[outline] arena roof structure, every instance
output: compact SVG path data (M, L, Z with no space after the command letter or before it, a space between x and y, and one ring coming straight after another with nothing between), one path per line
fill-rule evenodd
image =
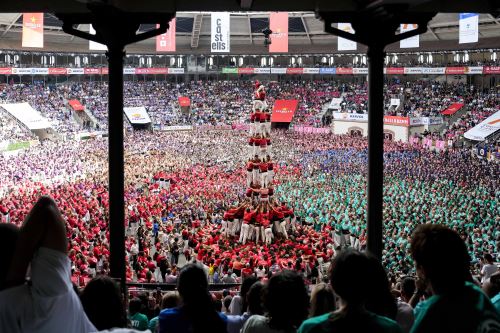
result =
M442 13L437 15L429 22L427 32L420 36L421 47L419 51L436 50L457 50L467 48L494 48L500 46L500 19L495 18L492 14L479 14L479 42L474 44L458 44L458 31L459 25L458 14ZM337 37L325 32L324 22L317 18L314 12L289 12L289 53L334 53L337 49ZM269 12L231 12L231 54L258 54L267 53L264 43L263 29L269 26ZM209 12L176 12L176 36L177 54L191 54L210 53L211 16ZM88 41L66 34L62 29L62 22L52 13L44 13L44 19L45 51L82 52L89 52ZM21 49L22 21L22 13L2 13L0 17L0 49ZM155 53L155 38L150 38L127 47L127 51L135 53ZM142 24L138 31L143 32L154 28L154 24ZM85 31L89 30L89 24L80 24L79 29ZM400 50L397 44L387 49L391 51Z

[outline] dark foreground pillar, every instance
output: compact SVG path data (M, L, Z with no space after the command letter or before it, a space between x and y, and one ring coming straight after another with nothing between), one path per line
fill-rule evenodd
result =
M125 231L124 186L124 140L123 117L123 63L124 51L122 45L109 47L109 52L106 53L109 65L108 114L108 127L109 135L108 139L109 167L108 171L109 179L109 202L110 254L110 273L112 277L125 281Z
M383 92L384 80L383 67L385 54L382 47L378 46L370 46L367 53L368 59L368 185L367 189L368 201L367 232L367 248L369 252L377 258L381 258L383 246L382 242L383 222L382 216L383 204L383 151L384 133L383 135L384 97Z

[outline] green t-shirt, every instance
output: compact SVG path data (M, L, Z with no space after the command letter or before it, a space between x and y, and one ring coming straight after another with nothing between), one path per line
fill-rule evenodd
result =
M139 330L147 330L148 328L148 320L146 315L139 313L137 313L132 316L129 316L129 319L133 328Z
M500 332L500 315L496 310L486 295L476 286L467 281L463 292L447 296L439 295L433 296L420 304L411 333L449 333L447 332L460 333ZM498 330L488 330L495 327Z
M365 312L358 315L350 317L347 317L339 313L329 313L319 316L310 318L304 321L296 333L351 333L355 332L384 333L402 333L401 329L395 321L375 314L370 312Z
M159 317L157 316L150 320L148 325L148 329L153 333L157 332L157 328L159 324Z
M491 301L493 305L497 310L500 315L500 293L498 294L491 299Z

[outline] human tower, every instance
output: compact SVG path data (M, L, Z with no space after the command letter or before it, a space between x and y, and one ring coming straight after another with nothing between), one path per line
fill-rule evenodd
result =
M224 215L222 225L222 233L227 237L233 237L243 244L249 241L272 243L276 237L288 238L288 229L293 226L292 220L294 212L283 203L279 204L274 197L274 186L273 188L275 164L272 160L271 123L271 116L266 99L265 86L256 80L253 98L252 112L250 116L250 122L248 146L248 160L246 164L246 191L245 200L239 206L228 209Z

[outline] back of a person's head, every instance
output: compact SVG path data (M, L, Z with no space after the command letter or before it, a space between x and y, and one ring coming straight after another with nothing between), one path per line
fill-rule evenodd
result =
M370 265L368 257L364 254L358 251L350 249L341 251L334 259L331 265L330 278L330 282L336 294L348 305L356 305L363 304L369 295L370 289L370 285L367 284L367 281L370 277Z
M252 285L246 295L246 301L248 305L248 311L252 314L257 314L262 315L264 312L262 301L262 295L264 288L264 284L258 281Z
M484 256L484 258L486 262L491 264L492 262L493 264L493 258L491 254L487 253Z
M370 275L367 283L369 286L368 297L365 303L366 309L379 315L394 319L395 319L397 312L397 302L391 292L388 278L385 270L379 260L369 254L364 254L368 257Z
M335 295L333 291L329 285L325 283L320 283L316 285L311 294L311 298L310 317L313 317L325 314L334 311L336 308L336 302Z
M13 259L17 241L19 233L19 229L15 225L8 223L0 223L0 291L5 287L5 280L7 276L11 263Z
M293 271L283 271L271 277L265 289L264 296L264 305L270 318L270 326L275 329L288 330L298 326L308 315L309 299L303 278Z
M135 297L129 301L129 311L130 315L133 315L141 311L142 306L142 302L140 298Z
M208 281L203 268L200 264L191 263L184 266L181 270L178 280L178 290L182 300L182 304L187 320L191 323L193 333L210 332L226 332L225 324L217 312L211 295L208 290Z
M178 292L174 291L168 291L162 298L161 305L161 309L174 308L178 306L180 302L180 298Z
M228 311L229 311L229 307L233 298L233 297L229 295L225 297L224 298L223 302L225 310Z
M412 277L405 277L401 282L401 293L403 297L407 298L411 298L415 291L416 287L416 283L414 278Z
M192 263L187 265L182 268L177 282L177 286L179 293L183 300L184 304L188 303L192 301L196 301L200 294L207 295L208 293L208 281L206 277L205 273L203 269L200 265L196 263Z
M246 296L252 285L259 281L259 280L256 276L252 275L247 277L243 280L242 285L240 290L240 294L242 302L242 312L245 312L248 305L246 300L248 300Z
M416 263L417 271L423 271L427 280L431 283L433 290L436 294L441 294L455 291L459 288L463 287L465 281L471 281L471 276L469 268L470 262L470 258L465 243L456 232L443 225L437 224L424 224L417 227L413 234L411 242L411 250L412 256Z
M113 280L108 277L102 276L98 276L90 281L82 292L80 298L85 312L87 316L97 329L102 330L117 327L126 327L127 322L125 310L119 288L117 284Z

